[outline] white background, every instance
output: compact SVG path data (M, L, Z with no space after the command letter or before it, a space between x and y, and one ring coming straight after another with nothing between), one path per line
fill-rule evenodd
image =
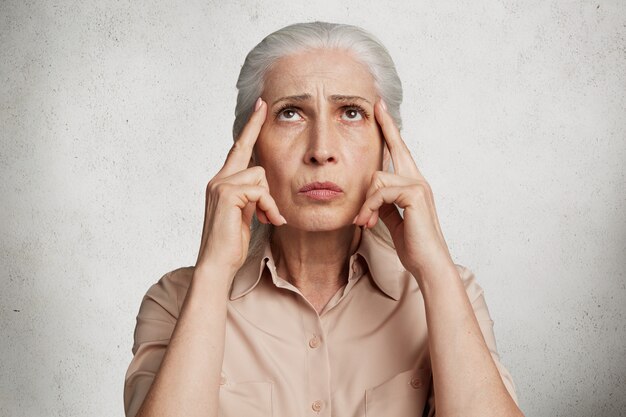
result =
M626 288L624 271L626 250L626 3L622 1L562 1L406 2L383 6L383 2L246 2L188 1L184 2L91 0L77 2L0 0L0 416L123 416L122 391L138 307L147 288L169 270L195 263L201 230L205 184L217 172L230 146L238 72L247 52L269 32L299 21L322 20L358 24L378 36L390 50L404 85L403 135L424 175L433 187L442 228L456 262L471 268L485 290L503 362L514 378L523 411L529 416L619 416L626 408Z

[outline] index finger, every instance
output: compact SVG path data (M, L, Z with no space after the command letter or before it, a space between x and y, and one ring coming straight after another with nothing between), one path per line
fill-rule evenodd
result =
M252 155L253 149L263 124L264 124L267 112L267 104L259 97L255 106L259 108L254 110L238 138L230 149L223 167L215 177L226 177L243 170L247 168Z
M379 99L375 106L375 116L378 123L381 127L384 139L390 152L394 168L396 174L403 176L424 179L417 166L406 144L403 140L397 127L392 117L386 110L382 99Z

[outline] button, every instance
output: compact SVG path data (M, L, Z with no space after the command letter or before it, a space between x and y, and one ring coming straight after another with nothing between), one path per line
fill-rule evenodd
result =
M227 381L227 380L224 374L222 373L220 377L220 385L225 385Z
M410 384L413 387L411 388L417 389L421 388L423 384L422 385L422 380L419 378L415 377L411 379Z
M323 403L321 400L317 400L312 403L312 407L313 411L318 412L323 408Z
M319 338L316 336L315 336L309 340L309 346L314 349L318 347L319 347L320 343L321 343Z

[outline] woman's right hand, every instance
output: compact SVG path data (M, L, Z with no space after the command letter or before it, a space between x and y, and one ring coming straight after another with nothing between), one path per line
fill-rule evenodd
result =
M196 265L196 269L219 267L223 271L229 272L228 276L232 279L237 270L243 265L247 255L251 232L250 228L253 215L256 209L258 220L263 223L271 223L277 226L284 225L286 221L279 212L277 205L269 192L269 188L264 170L261 166L248 167L254 146L267 114L267 104L259 98L255 106L255 110L246 124L240 136L231 149L222 168L209 182L206 189L206 198L204 223L200 248Z

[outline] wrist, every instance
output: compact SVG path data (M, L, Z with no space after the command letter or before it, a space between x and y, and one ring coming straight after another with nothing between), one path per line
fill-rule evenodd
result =
M446 257L442 257L438 259L432 259L427 263L415 267L410 271L417 281L420 287L429 286L438 282L445 281L450 277L458 278L458 271L456 266L451 258L448 256Z
M219 282L229 286L238 270L234 267L210 260L207 260L197 264L194 268L193 277L193 281L212 282Z
M218 253L216 254L212 253L204 256L196 261L195 269L203 273L207 273L212 274L216 272L220 273L221 275L225 274L234 276L234 275L242 265L232 262L226 257L222 256Z

